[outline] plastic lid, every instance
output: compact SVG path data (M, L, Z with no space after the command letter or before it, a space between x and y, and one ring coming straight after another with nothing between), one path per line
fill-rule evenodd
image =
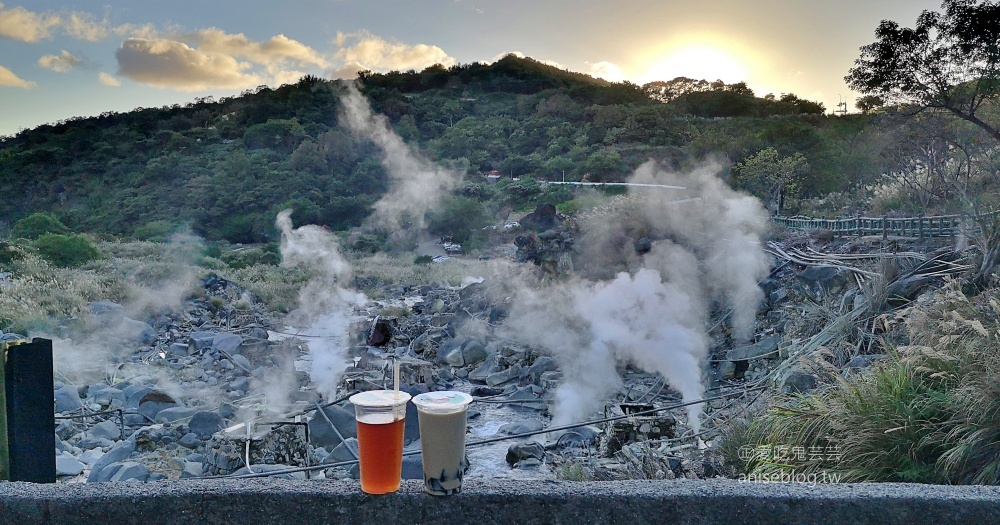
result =
M434 391L420 394L414 397L413 401L419 410L426 412L447 413L460 411L465 409L474 399L468 394L457 391Z
M397 393L393 390L373 390L359 393L352 396L349 399L352 404L364 407L391 407L404 404L411 399L411 395L403 391Z

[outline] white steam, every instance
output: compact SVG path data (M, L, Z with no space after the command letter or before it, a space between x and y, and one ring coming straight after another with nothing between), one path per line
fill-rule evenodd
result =
M344 121L356 136L372 141L383 151L382 163L390 179L389 191L374 206L374 213L368 220L375 225L393 231L411 225L417 228L423 228L425 224L425 213L437 205L440 201L458 182L458 175L438 166L414 152L393 130L385 116L373 114L370 105L353 83L347 83L346 94L342 97Z
M768 226L766 214L757 199L736 192L715 176L719 166L707 166L683 177L665 173L649 162L638 169L631 181L653 184L680 185L689 189L680 193L647 189L622 201L611 212L585 222L581 255L600 268L621 270L609 281L597 281L579 277L519 293L504 327L509 336L544 349L558 358L565 378L555 394L554 426L580 420L599 408L602 400L622 384L615 366L628 361L646 371L661 373L670 386L680 392L685 403L703 398L702 367L708 352L707 322L712 299L731 310L730 321L735 339L747 339L752 333L756 307L762 296L758 283L768 272L769 263L759 240ZM700 405L687 407L688 425L698 432ZM651 248L645 253L637 253L631 241L638 237L650 238Z
M348 330L353 310L367 303L367 299L362 293L346 288L344 282L350 278L351 270L349 263L342 257L336 238L328 231L318 226L308 225L293 229L289 209L278 214L276 224L281 232L282 265L304 268L311 273L311 278L301 290L299 296L299 308L290 314L289 321L300 329L300 334L306 338L311 360L310 376L320 394L331 397L335 394L338 382L344 370L349 364L346 354L348 343Z

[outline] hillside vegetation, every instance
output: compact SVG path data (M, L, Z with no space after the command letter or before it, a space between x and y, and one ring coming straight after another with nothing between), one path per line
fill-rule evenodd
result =
M573 194L543 195L520 186L493 192L479 190L482 175L494 171L506 177L600 181L622 181L638 164L653 158L680 170L713 157L732 167L769 148L782 158L800 155L808 166L785 193L810 198L862 188L876 181L896 153L884 138L887 127L869 115L825 116L821 105L791 95L758 97L745 86L680 79L641 86L605 81L551 67L530 59L509 56L491 65L476 64L381 74L361 73L363 89L375 111L387 116L401 137L428 157L467 175L457 192L496 209L529 205L540 199L565 201ZM50 212L77 231L154 239L186 225L205 238L254 243L274 238L273 217L281 208L295 208L297 221L343 230L359 224L386 187L386 176L374 146L351 135L339 122L341 83L306 76L295 84L274 89L263 87L226 99L199 98L188 104L72 119L27 130L0 141L0 189L7 197L0 205L5 229L34 212Z

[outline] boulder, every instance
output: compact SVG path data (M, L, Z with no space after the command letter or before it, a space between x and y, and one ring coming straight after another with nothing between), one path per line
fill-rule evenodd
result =
M127 340L146 345L150 345L156 342L157 338L157 333L155 329L147 323L126 317L124 317L121 322L118 328L120 334Z
M236 334L224 333L220 333L215 336L212 342L212 350L226 353L231 355L237 353L244 341L242 337Z
M356 438L346 438L344 442L341 443L337 446L323 459L323 463L343 462L355 460L358 458L358 443Z
M778 357L777 351L782 340L783 336L779 334L769 336L765 337L752 345L747 345L734 348L727 352L727 359L731 361L741 361L760 358L763 357L774 358Z
M107 420L93 426L88 432L89 437L96 439L100 439L117 440L122 439L122 431L117 422L111 420Z
M134 462L125 462L109 466L106 470L114 469L114 474L106 481L117 482L135 480L144 482L149 480L151 473L148 468L141 464ZM104 477L103 471L101 476Z
M188 426L191 432L195 434L200 438L207 439L211 437L218 431L223 429L223 419L221 415L215 412L203 411L199 411L192 415Z
M533 230L537 232L542 232L556 228L559 224L558 214L555 206L547 202L538 205L535 210L522 218L519 222L520 226L525 229Z
M143 395L139 401L137 407L138 412L149 419L149 421L155 421L156 415L162 410L179 406L175 399L164 392L156 390L151 390Z
M102 470L115 463L126 459L136 450L135 441L131 439L127 439L119 442L112 447L94 464L88 477L87 482L97 482Z
M331 451L342 442L331 427L328 417L344 439L357 437L357 430L353 408L349 411L337 405L333 405L322 409L327 418L318 413L314 414L308 423L310 442L316 447L324 447Z
M55 413L69 413L82 408L83 404L77 388L72 386L65 386L54 391Z
M544 448L540 443L534 441L512 444L508 449L505 460L509 465L514 466L527 459L536 459L540 461L544 461L545 453Z
M126 403L126 397L124 391L111 387L106 387L94 391L91 395L91 401L100 405L105 409L112 409L123 408Z
M85 464L80 461L76 458L69 454L59 454L56 458L56 472L57 476L75 476L81 474L86 468Z
M173 407L167 408L158 412L154 419L155 423L174 423L190 417L197 413L199 409L192 407L177 406Z
M499 427L498 434L514 435L540 431L545 427L542 421L534 419L524 420L526 421L505 424Z

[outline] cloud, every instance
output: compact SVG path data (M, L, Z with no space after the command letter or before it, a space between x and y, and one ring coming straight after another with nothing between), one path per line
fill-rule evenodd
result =
M56 72L63 73L77 67L81 64L81 60L67 51L63 49L59 55L45 55L39 58L37 63L39 67L52 70Z
M28 89L32 88L36 86L35 82L26 81L20 78L7 68L0 66L0 86L13 87Z
M201 52L223 54L246 59L265 66L272 72L280 72L285 64L294 64L301 67L329 67L329 62L317 51L306 45L282 35L278 35L261 42L253 41L242 34L229 34L217 28L211 28L191 33L181 40L194 42Z
M182 91L198 91L212 88L237 89L260 85L262 81L259 75L249 72L253 64L239 61L228 55L216 53L207 53L191 47L184 43L165 39L149 39L129 38L124 41L116 53L119 67L118 75L155 87L176 89Z
M620 82L625 80L625 76L621 69L614 63L606 61L600 61L596 63L587 63L590 67L589 75L612 82Z
M111 75L104 72L100 72L98 78L99 82L103 85L111 87L118 87L122 84L118 79Z
M363 31L355 34L338 33L334 43L342 48L335 55L346 63L355 63L373 71L404 70L420 70L435 64L440 64L446 67L456 64L456 60L439 47L425 44L409 45L391 42L367 32ZM354 45L343 47L348 43L354 41Z
M98 21L94 15L87 13L75 12L68 15L62 24L66 33L71 36L78 39L92 42L96 42L105 39L113 31L110 27L109 21L105 20Z
M61 23L60 17L52 13L36 13L20 7L5 9L4 4L0 3L0 37L27 43L31 43L51 37L51 30Z
M335 80L352 80L356 78L358 73L370 69L356 62L351 62L335 70L328 75Z
M196 91L211 88L235 89L252 87L267 83L277 85L297 82L308 68L328 68L332 65L322 54L298 41L279 35L263 41L254 41L242 34L231 34L216 28L187 32L172 30L157 32L146 26L136 26L129 29L132 33L147 35L143 37L133 36L126 39L117 53L120 75L149 85L186 91Z

